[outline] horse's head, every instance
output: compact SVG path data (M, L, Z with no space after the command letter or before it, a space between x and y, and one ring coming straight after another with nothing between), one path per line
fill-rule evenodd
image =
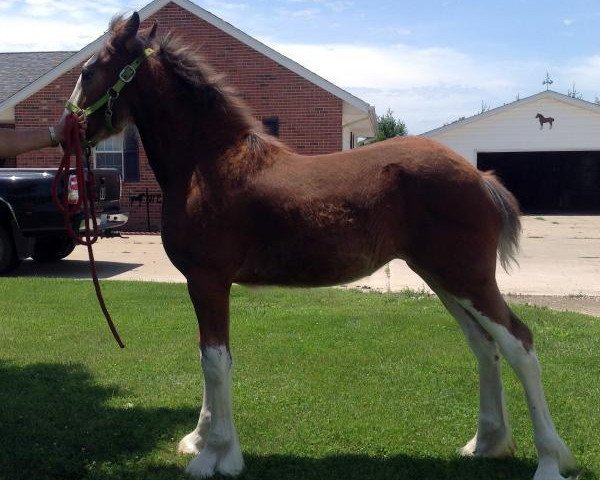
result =
M156 23L149 31L138 34L140 19L138 13L134 12L128 19L121 17L114 19L110 26L110 37L100 51L89 59L84 65L74 90L67 105L67 109L79 115L85 115L87 119L86 137L89 142L95 143L123 129L131 119L130 100L138 80L136 71L153 51L147 47L156 34Z
M538 119L543 117L542 116L540 113L537 113L535 117L536 118Z

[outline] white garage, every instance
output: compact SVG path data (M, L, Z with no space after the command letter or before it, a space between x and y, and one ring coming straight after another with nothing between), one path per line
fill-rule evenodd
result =
M482 170L494 170L518 199L525 213L600 213L600 105L577 99L552 91L545 91L469 118L452 123L423 134L452 148Z

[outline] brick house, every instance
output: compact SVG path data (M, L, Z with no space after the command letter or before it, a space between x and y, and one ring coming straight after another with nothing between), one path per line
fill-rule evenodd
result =
M235 87L267 129L300 153L313 154L328 153L353 147L356 136L373 136L376 128L376 117L373 107L282 55L188 0L155 0L139 11L143 28L157 21L160 35L170 31L191 44L201 46L201 52L216 71L225 73L228 82ZM58 119L79 75L81 64L102 47L106 34L77 52L48 52L0 53L0 127L17 129L51 125ZM134 129L128 130L99 144L94 153L95 166L113 166L121 170L124 177L123 206L130 211L129 230L158 230L160 226L160 191ZM57 165L60 153L54 148L21 155L12 159L0 159L0 167L47 167Z

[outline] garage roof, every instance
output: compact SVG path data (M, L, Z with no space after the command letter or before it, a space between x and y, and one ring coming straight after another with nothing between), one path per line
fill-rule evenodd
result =
M590 110L596 113L600 113L600 105L590 102L565 95L552 90L547 90L531 96L518 100L473 116L462 119L421 134L423 136L435 136L439 134L448 132L457 129L474 122L488 118L511 109L516 106L535 102L541 99L553 99L573 106Z

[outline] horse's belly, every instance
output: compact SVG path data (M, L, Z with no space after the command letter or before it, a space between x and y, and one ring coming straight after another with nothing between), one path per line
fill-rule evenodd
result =
M246 261L236 277L236 282L240 283L274 285L305 286L318 286L335 285L352 281L371 274L386 262L388 258L382 259L371 253L348 249L321 249L307 244L304 248L274 247L267 251L261 252Z

